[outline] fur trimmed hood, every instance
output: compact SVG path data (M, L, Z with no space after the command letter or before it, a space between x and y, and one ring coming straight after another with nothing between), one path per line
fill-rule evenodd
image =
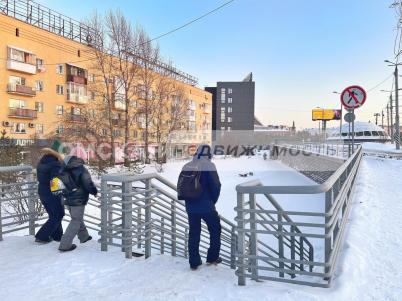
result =
M50 148L44 148L40 150L43 155L50 155L56 157L59 161L63 161L64 160L64 156L56 151Z

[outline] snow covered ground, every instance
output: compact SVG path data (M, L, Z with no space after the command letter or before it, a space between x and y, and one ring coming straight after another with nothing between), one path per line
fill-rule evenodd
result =
M360 171L344 246L339 261L332 288L326 289L315 288L270 282L248 282L246 287L239 287L233 270L223 266L203 267L197 272L190 271L186 259L154 254L148 259L139 258L126 260L118 248L112 248L107 252L101 252L97 241L92 241L79 247L76 251L68 254L60 254L57 250L57 243L37 246L30 236L5 236L5 240L0 243L0 300L146 300L329 300L382 300L397 301L402 300L402 262L400 254L402 247L402 220L400 216L402 209L402 201L400 195L402 161L369 157L364 157ZM231 220L234 214L233 208L236 202L234 186L245 181L258 178L267 184L278 185L300 185L311 183L310 180L277 162L265 161L260 157L235 159L217 159L216 163L223 183L221 200L218 205L218 211ZM315 199L298 200L283 196L286 207L302 205L318 211L322 203L319 196ZM176 183L178 171L185 162L176 162L167 165L163 175ZM238 172L254 171L254 176L246 178L239 177Z

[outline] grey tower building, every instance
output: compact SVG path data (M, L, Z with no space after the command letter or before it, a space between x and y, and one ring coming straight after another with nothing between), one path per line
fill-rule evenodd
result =
M207 87L204 89L212 94L212 128L214 131L219 130L223 131L242 130L254 130L255 86L255 82L253 81L252 72L243 81L237 82L217 82L217 87ZM213 135L213 140L216 140Z

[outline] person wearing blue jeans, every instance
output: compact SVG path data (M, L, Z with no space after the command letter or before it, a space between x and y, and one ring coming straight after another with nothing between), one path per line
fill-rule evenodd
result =
M209 145L200 145L190 164L196 164L201 171L199 182L202 187L202 193L197 199L185 200L186 210L188 215L189 227L189 237L188 241L189 259L190 269L195 270L203 263L199 253L199 249L201 230L201 221L203 220L207 225L210 236L210 244L206 260L208 264L218 264L223 260L219 257L221 242L221 229L220 218L215 206L218 200L220 193L221 185L215 165L211 161L211 150ZM184 165L183 169L187 168Z

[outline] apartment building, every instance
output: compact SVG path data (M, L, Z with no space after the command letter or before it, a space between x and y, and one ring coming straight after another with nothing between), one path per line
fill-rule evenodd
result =
M91 69L92 64L88 42L88 29L80 23L31 1L21 0L12 5L6 1L0 2L0 130L5 132L7 136L17 140L20 145L29 144L33 138L45 139L48 133L62 133L65 120L77 123L84 121L81 115L82 106L88 106L97 96L89 88L95 77ZM187 119L182 129L191 132L204 132L204 135L194 135L194 139L175 144L175 154L185 154L189 147L199 143L210 142L212 124L212 95L202 89L197 88L195 78L176 69L171 72L177 75L175 79L183 88L188 101ZM116 96L114 110L115 129L113 133L118 144L123 141L124 131L124 123L121 116L125 108L124 103L118 96L120 91L114 91ZM130 140L139 146L143 145L143 119L140 115L130 132Z
M255 83L251 72L243 81L217 82L216 87L207 87L204 89L212 94L212 127L213 131L229 132L232 131L254 131L255 101ZM213 140L215 140L215 132L214 132Z

